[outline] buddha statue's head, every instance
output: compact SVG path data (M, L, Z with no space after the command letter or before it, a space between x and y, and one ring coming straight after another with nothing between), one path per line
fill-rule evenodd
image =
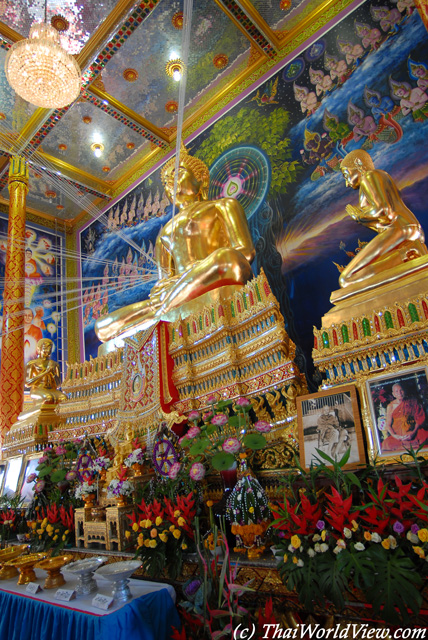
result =
M355 189L359 187L362 175L368 171L374 170L375 168L374 164L370 156L366 151L359 149L350 152L343 159L340 164L341 171L345 179L346 185Z
M176 203L180 206L190 199L194 199L196 195L201 199L206 200L208 196L209 176L209 171L207 165L201 160L189 154L188 153L182 141L179 157L179 165L177 181ZM163 167L161 173L161 178L168 198L172 203L174 190L175 164L176 159L174 155Z
M39 340L37 344L37 354L42 358L48 358L51 354L53 346L53 342L52 340L47 338L42 338L44 339Z

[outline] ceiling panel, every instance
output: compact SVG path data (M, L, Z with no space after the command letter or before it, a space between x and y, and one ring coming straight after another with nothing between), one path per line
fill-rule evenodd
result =
M104 180L109 178L109 172L103 172L103 166L112 169L122 162L129 160L132 154L144 144L145 139L129 127L121 123L88 102L77 102L62 118L42 142L43 151L63 161L85 170L97 178ZM91 144L96 142L104 144L104 150L98 159L91 148ZM59 145L67 145L67 150L60 150ZM127 144L134 144L133 149L127 148ZM90 122L85 123L84 119L90 118Z
M71 54L78 54L88 39L106 18L117 3L117 0L104 0L100 2L85 2L69 0L61 0L61 2L47 1L47 23L54 17L60 15L68 21L69 29L61 34L61 43ZM45 2L41 0L2 0L0 7L0 20L23 36L27 38L33 22L43 22L45 18Z
M106 91L137 113L143 116L159 127L166 126L172 122L171 114L166 111L165 106L169 101L178 101L179 84L166 74L165 67L173 53L181 55L182 30L174 28L172 21L174 14L181 9L178 0L163 0L153 13L129 38L103 71L102 77ZM205 90L207 86L218 78L222 71L213 64L214 57L219 54L225 54L228 58L228 64L223 73L228 73L236 59L249 50L249 41L220 8L211 0L199 0L194 5L186 93L186 103L190 102ZM137 70L138 76L137 80L130 82L125 80L123 74L129 68Z

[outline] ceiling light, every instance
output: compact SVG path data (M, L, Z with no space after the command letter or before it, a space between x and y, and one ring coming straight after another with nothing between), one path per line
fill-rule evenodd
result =
M81 72L76 60L61 47L58 33L53 26L43 23L34 23L30 29L28 39L21 40L13 44L6 57L5 70L8 82L18 95L35 106L46 108L61 108L71 103L79 96Z
M184 66L182 62L178 57L169 61L166 66L166 73L176 81L179 81L182 77L184 69Z
M101 157L102 153L103 149L104 151L104 146L102 143L94 142L95 143L91 144L91 149L94 153L96 157Z

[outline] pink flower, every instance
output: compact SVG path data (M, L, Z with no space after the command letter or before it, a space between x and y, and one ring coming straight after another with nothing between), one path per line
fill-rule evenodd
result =
M242 397L237 399L235 404L238 406L242 407L246 407L250 405L251 404L249 400L246 398Z
M74 471L70 471L66 474L66 478L65 478L68 482L72 482L72 481L76 480L77 476L77 473Z
M39 465L48 462L49 459L48 456L42 456L38 461L38 463Z
M55 450L56 455L60 456L61 455L65 455L67 452L67 448L61 445L60 444Z
M203 419L205 422L208 421L212 418L213 414L212 412L207 412L203 414Z
M168 475L169 478L171 479L175 479L177 476L181 468L181 464L177 462L173 464L169 470Z
M224 414L216 414L211 420L212 424L216 425L217 426L221 426L225 425L228 421L228 419L226 415Z
M37 474L33 473L29 475L26 480L26 483L30 483L35 481L34 480L37 478Z
M188 439L192 439L198 436L199 435L201 430L196 426L194 426L190 428L186 434L186 436Z
M179 438L178 443L181 446L183 446L183 442L186 438L186 436L183 436Z
M223 444L223 448L225 452L232 453L232 454L236 453L240 450L241 446L241 444L237 438L229 437L231 438L227 438Z
M273 426L264 421L259 421L254 424L254 428L258 431L262 433L266 433L270 431L272 427Z
M216 402L216 397L214 395L210 395L207 399L207 402L210 404L215 404Z
M191 411L188 416L188 419L192 421L196 421L199 420L200 416L200 414L199 412L194 410L195 411Z
M44 490L45 486L45 481L43 480L39 480L36 484L34 488L34 490L36 493L40 493Z
M189 473L190 477L195 481L199 481L203 479L205 475L205 468L203 464L201 463L194 463L191 467Z

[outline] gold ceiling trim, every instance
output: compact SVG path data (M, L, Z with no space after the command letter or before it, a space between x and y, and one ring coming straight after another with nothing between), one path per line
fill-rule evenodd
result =
M37 108L26 123L19 134L18 138L16 142L17 146L23 141L27 139L27 145L33 137L48 118L50 113L53 110L41 108Z
M221 0L213 0L217 5L227 16L238 28L254 46L258 48L258 49L263 55L267 57L261 46L256 42L239 22L231 12L229 12L227 8L222 4Z
M142 116L138 114L108 93L91 84L87 90L102 100L106 101L114 108L128 118L133 120L138 124L147 129L151 133L165 142L169 143L170 141L169 137L162 130Z
M12 28L0 21L0 35L11 42L14 43L24 39L24 37L22 36Z
M56 167L62 173L64 177L82 183L82 186L86 186L100 192L109 197L111 197L112 185L104 181L97 178L83 170L76 167L45 152L39 151L39 155Z
M311 26L315 22L321 18L337 5L341 5L336 15L337 15L350 4L354 0L348 0L347 2L343 2L343 0L325 0L320 6L315 9L309 14L290 31L276 32L272 30L272 34L278 42L277 46L281 49L284 47L299 34L304 30Z
M250 18L253 23L265 37L269 42L272 46L277 47L276 42L277 38L275 33L249 0L239 0L239 5L246 14L248 18Z
M92 58L96 57L102 44L107 40L112 31L115 31L121 24L124 17L136 4L135 0L119 0L115 7L86 43L82 50L76 55L76 60L82 70L88 65Z
M53 223L60 223L65 225L71 228L73 225L73 220L62 219L40 211L32 207L26 206L26 212L31 214L42 220L48 220ZM0 204L3 204L9 207L9 200L0 195Z

